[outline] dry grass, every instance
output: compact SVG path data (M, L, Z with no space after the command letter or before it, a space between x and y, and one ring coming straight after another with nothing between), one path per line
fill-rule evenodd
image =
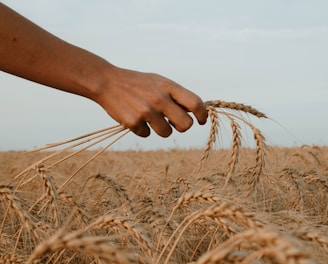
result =
M0 263L209 263L328 263L328 149L324 147L306 146L288 149L266 146L264 136L244 114L258 118L266 118L264 114L249 106L230 102L212 101L206 103L212 124L209 139L203 150L129 151L120 152L105 151L129 131L119 126L104 129L71 140L50 145L31 153L15 152L0 153ZM215 150L223 122L228 122L231 128L231 150ZM243 146L242 133L247 127L253 135L255 147ZM108 139L107 146L97 151L88 150L93 146ZM61 148L56 151L48 151L54 148Z

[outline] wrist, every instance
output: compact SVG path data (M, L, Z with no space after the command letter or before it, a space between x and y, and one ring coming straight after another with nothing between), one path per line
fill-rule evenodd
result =
M90 63L89 66L92 65L90 68L88 67L80 72L82 73L77 74L78 78L76 79L77 83L77 90L73 93L79 94L87 98L92 100L101 105L104 100L106 92L110 89L112 80L116 67L105 60L98 57L97 59L97 63Z

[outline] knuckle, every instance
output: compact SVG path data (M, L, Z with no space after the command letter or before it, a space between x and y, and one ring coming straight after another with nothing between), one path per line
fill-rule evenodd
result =
M138 126L139 122L135 121L137 120L130 119L128 120L124 120L126 121L122 122L122 125L126 128L131 129L129 130L135 131Z
M134 119L130 119L125 121L122 125L130 130L137 135L142 137L146 137L150 135L150 131L146 123L141 119L136 118Z
M197 97L190 100L190 102L189 107L190 105L190 111L195 112L193 111L198 111L204 107L204 105L202 101Z
M131 115L126 115L122 121L123 122L121 122L124 127L128 128L133 131L134 131L141 125L142 121L142 119L137 117L135 114L129 114Z
M167 100L163 95L159 94L156 94L151 98L151 102L155 107L163 109L163 107L164 109L167 102Z
M147 107L140 107L138 110L137 114L136 112L137 118L140 121L138 122L144 121L148 122L151 119L152 113L153 112L151 108Z

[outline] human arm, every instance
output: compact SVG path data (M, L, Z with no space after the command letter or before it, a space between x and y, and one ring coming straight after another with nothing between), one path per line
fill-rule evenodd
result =
M101 105L114 119L140 136L146 136L150 134L149 124L156 133L164 137L168 136L172 133L171 125L181 132L191 128L192 120L188 112L192 112L200 124L204 124L208 116L203 102L197 95L166 78L156 74L133 71L116 67L97 55L68 43L51 34L15 12L0 2L0 70L64 91L80 95L90 99Z

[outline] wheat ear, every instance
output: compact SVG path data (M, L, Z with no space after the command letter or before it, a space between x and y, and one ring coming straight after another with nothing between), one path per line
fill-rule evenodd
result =
M240 127L239 125L232 117L228 116L228 117L230 121L230 125L232 129L232 154L228 165L228 169L226 173L225 184L226 185L228 184L235 169L236 165L238 161L240 146L241 146L241 142L240 137L241 139Z
M244 213L241 208L237 207L230 203L222 201L220 204L216 204L207 208L203 210L198 211L187 216L180 224L173 233L167 242L157 260L156 264L158 263L164 254L172 240L176 237L177 233L180 232L173 244L168 255L165 260L164 264L167 264L175 249L181 237L188 227L196 221L203 218L212 221L217 224L221 226L230 233L235 233L239 231L236 229L235 224L231 224L230 222L231 221L247 228L262 226L253 220L253 215L248 213ZM226 221L228 218L230 221Z
M8 203L9 203L9 208L13 211L18 215L22 225L21 228L27 227L26 228L34 237L37 241L40 241L40 234L37 232L39 231L36 225L35 225L31 215L21 207L20 199L13 193L13 191L6 186L0 186L0 199ZM3 218L0 231L2 233L7 215L7 212L3 217Z
M213 100L211 101L206 101L205 103L206 107L222 108L226 108L231 110L235 110L251 114L259 118L267 118L267 116L263 113L252 107L248 105L243 104L234 102L227 102L219 100Z
M194 201L202 201L211 202L215 204L223 201L221 197L220 199L217 195L210 194L212 193L191 192L189 193L188 193L183 196L181 196L172 210L171 213L167 219L165 224L163 228L159 237L159 242L163 236L165 229L168 225L172 218L176 210L184 204L188 204Z
M216 141L216 137L218 133L219 125L219 117L217 111L214 106L208 106L207 108L211 122L211 126L210 133L207 143L200 160L199 170L201 169L203 161L208 158L210 151L211 150L213 145Z
M90 224L88 228L102 229L103 228L108 229L117 227L127 231L134 236L137 240L146 250L147 254L151 257L152 257L152 248L149 240L146 236L142 234L142 232L132 221L128 219L124 219L114 218L113 216L109 215L104 215L99 218L91 224Z
M44 208L45 208L49 201L51 205L52 219L54 220L54 224L55 228L59 228L60 222L59 216L57 210L59 209L58 200L58 196L55 185L54 184L51 176L47 174L45 168L41 166L37 169L39 169L39 173L43 182L44 182L44 192L41 196L41 197L36 200L33 205L29 208L29 212L31 212L35 205L36 205L40 202L45 198L48 197L48 201L39 209L38 213L39 215Z
M309 257L303 250L298 248L279 234L275 232L263 229L250 229L236 235L224 242L214 249L204 254L195 264L203 264L226 263L226 260L236 251L250 250L254 252L247 252L239 263L253 263L253 261L264 257L272 261L272 263L290 263L301 264L310 263Z
M124 250L119 248L115 248L111 243L108 237L94 236L86 236L82 231L78 231L64 235L62 230L55 235L37 246L27 261L27 264L32 264L38 259L47 253L56 251L61 250L71 250L94 256L99 258L108 263L128 264L133 263L143 263L140 261L135 261L139 258L135 257L133 258L128 256L128 253Z
M201 157L200 162L199 171L203 161L208 158L210 150L212 149L213 144L216 140L218 132L219 122L219 116L222 115L226 116L230 121L231 126L233 135L232 150L232 156L228 168L226 180L226 184L228 183L231 177L232 172L233 172L238 159L239 149L241 142L240 140L241 136L239 125L237 123L234 119L240 120L250 127L253 133L257 146L256 167L255 165L254 174L256 176L261 174L263 166L264 160L264 138L260 131L244 118L228 112L224 111L217 111L217 108L239 111L244 113L253 115L259 118L267 118L267 116L263 113L250 106L233 102L226 102L218 100L204 102L210 117L211 122L211 126L210 135L205 148Z

